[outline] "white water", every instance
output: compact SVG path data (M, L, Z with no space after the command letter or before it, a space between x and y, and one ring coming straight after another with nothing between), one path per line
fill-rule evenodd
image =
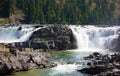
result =
M63 64L65 65L58 64L58 66L51 69L53 72L52 71L51 76L54 76L60 73L61 74L74 72L77 68L77 65L75 64Z
M38 28L36 28L29 26L29 25L27 26L27 25L22 25L21 27L22 27L22 29L18 30L20 27L17 27L17 26L16 27L7 27L8 28L0 27L0 43L14 43L14 42L25 42L25 41L29 40L30 37L30 38L33 32L37 31L37 30L41 29L41 27ZM28 26L29 26L29 27Z
M109 27L102 27L88 26L80 27L82 26L75 26L71 25L70 27L76 39L77 43L78 49L87 50L93 49L96 50L102 49L103 50L111 49L115 48L116 45L114 44L117 40L118 37L120 33L120 28L119 26Z
M81 57L87 56L93 52L96 51L103 52L101 53L106 52L108 51L103 51L101 50L111 49L115 47L115 45L113 44L118 37L120 33L120 27L116 26L112 27L102 27L88 26L84 26L84 27L72 25L68 27L72 28L71 29L77 41L77 45L78 47L77 56L76 54L74 58L72 55L71 60L74 60L72 59L82 62ZM28 27L23 27L23 29L19 31L18 28L19 27L10 27L8 28L0 28L0 43L5 43L18 42L22 42L28 40L30 36L31 36L33 32L39 29L41 28L34 29L36 28L31 27L27 28ZM76 71L76 69L81 68L82 68L82 65L70 64L63 64L57 63L59 64L55 67L50 69L50 74L47 74L47 72L45 72L45 75L39 75L37 76L44 76L46 75L51 76L84 76L86 75L82 74L81 73ZM68 60L69 63L69 59L65 59ZM63 62L67 63L64 61L63 61Z
M98 51L102 53L107 54L108 52L111 53L113 52L108 51L104 51L104 50L116 48L115 47L116 43L115 45L117 39L120 34L120 28L119 26L109 27L103 27L87 26L78 26L72 25L70 26L69 26L73 33L76 39L77 44L76 42L76 44L78 48L74 50L70 50L70 52L72 51L78 53L74 56L76 57L71 57L78 61L82 61L81 62L83 61L79 58L85 57L83 56L87 56L92 53L97 51L98 53ZM79 66L79 69L82 68L82 65L70 64L58 64L58 66L51 69L52 71L51 75L49 76L86 76L86 75L76 71L76 68L77 70Z

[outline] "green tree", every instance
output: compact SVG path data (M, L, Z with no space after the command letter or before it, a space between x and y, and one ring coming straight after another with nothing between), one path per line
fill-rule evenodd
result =
M16 5L17 1L15 0L9 0L10 4L10 14L15 13L16 9Z

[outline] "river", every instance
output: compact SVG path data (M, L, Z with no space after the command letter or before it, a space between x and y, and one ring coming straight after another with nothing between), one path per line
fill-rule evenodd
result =
M52 52L50 52L54 57L50 59L50 61L54 61L55 62L58 64L56 67L47 69L29 70L31 71L17 72L12 74L11 76L89 76L91 75L84 74L77 71L77 69L79 69L84 67L86 66L82 64L85 64L87 61L84 60L83 57L88 56L88 55L93 53L94 52L96 51L94 50L92 51L84 51L74 50L70 50L68 51ZM95 50L97 51L98 51L103 54L111 53L113 52L107 51Z
M28 71L24 72L17 72L12 74L11 76L88 76L90 75L82 74L76 70L84 67L86 66L82 64L86 64L86 61L82 58L94 52L99 52L103 54L113 53L112 52L107 50L115 49L117 45L115 45L120 34L120 27L118 26L108 27L104 27L88 26L89 25L81 27L83 26L69 25L71 26L67 26L72 30L74 36L76 39L77 50L70 50L55 52L50 52L50 53L55 56L51 59L49 59L49 60L54 62L58 64L58 66L53 68L37 70ZM6 38L12 37L11 40L8 39L7 44L9 41L15 40L12 42L23 42L27 40L32 34L37 29L29 27L31 30L27 30L28 32L30 31L31 34L28 33L24 33L26 27L22 30L24 31L18 31L20 30L13 32L9 32L3 29L1 29L0 35L2 36L4 31L4 35L7 36ZM6 43L4 39L3 41L4 38L2 38L0 39L2 44L3 42ZM18 32L21 34L19 34L20 38L18 37L17 36ZM28 34L29 34L29 36L27 35ZM20 40L22 39L23 41ZM28 26L27 28L28 29ZM15 38L17 39L14 39Z

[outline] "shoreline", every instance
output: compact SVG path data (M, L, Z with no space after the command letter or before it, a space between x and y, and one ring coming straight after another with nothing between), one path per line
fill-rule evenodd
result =
M0 64L1 62L0 69L0 75L7 75L13 72L24 71L32 70L36 69L49 68L57 66L58 65L52 62L49 62L48 59L49 56L50 58L50 54L43 52L31 52L31 54L30 54L26 52L23 53L19 52L20 53L16 55L16 56L12 54L8 53L6 53L4 52L0 57Z
M82 69L78 69L77 71L82 73L91 75L96 76L120 76L120 62L119 57L120 59L120 53L118 53L108 54L104 55L98 52L93 52L95 53L88 55L90 56L84 57L85 60L89 60L90 61L86 63L86 66L88 66Z

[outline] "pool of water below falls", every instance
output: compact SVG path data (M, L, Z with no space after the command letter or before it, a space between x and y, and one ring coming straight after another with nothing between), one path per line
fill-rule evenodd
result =
M77 71L77 69L80 69L87 66L83 65L84 64L88 61L86 61L82 58L86 56L87 56L93 53L94 52L96 51L81 51L71 50L73 51L69 50L71 51L64 51L54 52L50 52L53 56L53 58L49 60L58 64L57 66L52 68L46 69L30 70L31 71L17 72L12 74L11 76L89 76L91 75L84 74ZM103 54L113 53L114 52L106 51L100 51L96 50L99 52Z

